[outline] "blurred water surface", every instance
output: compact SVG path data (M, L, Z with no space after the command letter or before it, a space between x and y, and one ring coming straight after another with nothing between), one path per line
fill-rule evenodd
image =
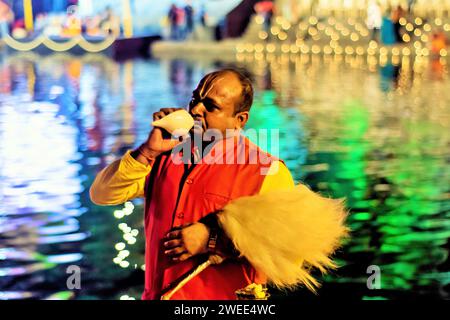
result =
M341 269L324 277L319 296L331 298L384 299L419 297L448 298L450 278L448 253L450 233L449 192L449 119L450 97L447 61L409 58L381 65L365 57L339 56L271 56L237 55L223 61L202 57L137 59L119 63L101 55L86 56L18 54L0 57L0 299L139 299L143 286L143 263L142 200L136 200L117 207L97 207L89 201L88 189L98 171L144 140L149 132L152 113L162 107L186 106L197 83L205 73L225 65L245 66L254 76L256 95L248 128L265 129L280 129L280 153L296 179L327 195L344 198L351 211L349 221L353 236L337 256ZM81 290L67 289L67 267L71 265L81 266ZM367 285L369 266L377 266L381 269L380 290L370 290ZM274 296L296 299L314 296L302 290L286 295L274 292Z

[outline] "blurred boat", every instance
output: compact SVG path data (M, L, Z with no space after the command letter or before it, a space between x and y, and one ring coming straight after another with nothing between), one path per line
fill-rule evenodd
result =
M75 16L78 7L74 5L68 8L66 20L64 26L57 22L57 28L50 31L52 35L48 33L35 33L34 23L35 19L33 12L33 1L24 1L23 5L24 11L23 25L13 30L13 34L3 38L5 44L11 49L15 51L35 51L43 54L55 52L69 52L73 54L96 53L106 53L118 59L132 57L138 55L148 55L150 43L155 40L161 39L159 35L137 35L133 32L131 4L129 0L123 0L123 25L117 24L117 20L112 13L108 13L108 17L106 23L110 26L101 34L90 34L88 26L85 33L80 18Z
M158 35L150 35L146 36L127 38L117 38L114 42L112 46L112 54L114 58L119 59L123 59L135 56L146 56L150 54L149 48L152 42L162 40L162 37Z
M69 52L73 54L96 53L104 53L118 59L126 58L141 55L148 55L149 51L149 47L152 42L162 38L158 35L152 35L132 37L96 36L86 36L82 35L71 37L37 35L29 37L21 39L16 39L10 36L4 38L5 44L13 51L32 51L43 54L55 52Z

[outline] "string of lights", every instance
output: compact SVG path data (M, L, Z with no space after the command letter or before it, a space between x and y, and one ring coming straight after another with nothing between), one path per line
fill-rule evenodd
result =
M130 250L127 249L127 245L130 246L136 244L136 238L140 232L136 229L132 229L126 222L122 222L118 224L118 229L122 231L123 235L123 241L116 243L114 247L117 252L117 256L113 259L113 263L125 269L130 267L130 263L127 259L130 255ZM115 210L113 214L116 219L121 220L133 213L134 207L133 203L128 201L121 210ZM127 295L121 295L119 300L134 300L137 298ZM145 270L145 265L142 265L140 269ZM136 264L134 267L137 268Z
M430 44L433 33L437 30L446 33L450 32L450 23L438 17L433 19L423 19L419 17L403 17L398 21L403 29L402 44L388 45L370 39L370 32L363 20L351 17L347 19L338 19L334 17L324 18L313 16L305 17L295 24L290 23L285 17L279 16L273 19L272 26L267 31L261 28L257 35L259 42L249 42L236 44L236 53L264 53L319 54L330 55L334 54L357 55L406 56L410 55L427 56L432 54L444 57L448 57L448 48L443 48L436 52L430 52ZM263 16L257 15L254 19L256 24L261 26L265 23Z
M114 36L110 36L101 41L97 43L89 42L83 36L74 37L64 42L58 42L53 40L48 37L43 35L36 38L28 42L19 41L8 35L4 39L6 45L17 51L29 51L33 50L42 45L46 46L49 49L56 52L63 52L68 51L72 49L77 45L84 50L91 53L95 53L103 51L109 48L113 44L116 39Z

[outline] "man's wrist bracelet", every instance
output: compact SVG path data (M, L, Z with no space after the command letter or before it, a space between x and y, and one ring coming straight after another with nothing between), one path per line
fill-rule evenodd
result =
M210 232L209 239L208 238L207 248L209 253L215 253L217 245L220 228L217 217L217 213L212 213L200 219L199 222L202 223L207 226Z
M218 238L218 230L216 229L210 229L210 234L207 247L208 247L208 252L211 253L215 253L216 249L217 242Z

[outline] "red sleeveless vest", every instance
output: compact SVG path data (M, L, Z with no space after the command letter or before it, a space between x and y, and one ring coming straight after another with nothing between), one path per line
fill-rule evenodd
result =
M182 262L173 262L165 256L162 240L169 230L173 227L197 221L207 215L224 207L227 203L236 198L258 194L265 177L263 173L275 159L244 137L240 136L218 142L222 149L213 148L208 155L216 160L220 157L233 160L233 164L224 160L225 164L211 163L197 163L189 173L185 164L180 163L181 155L166 153L157 158L147 179L146 188L145 215L146 248L145 257L145 289L142 299L160 299L161 292L172 285L203 261L206 257L194 257ZM255 271L246 260L230 260L218 265L211 266L189 282L183 288L173 295L172 299L177 300L187 299L192 300L236 300L235 291L255 281ZM234 139L235 143L224 145L230 139Z

